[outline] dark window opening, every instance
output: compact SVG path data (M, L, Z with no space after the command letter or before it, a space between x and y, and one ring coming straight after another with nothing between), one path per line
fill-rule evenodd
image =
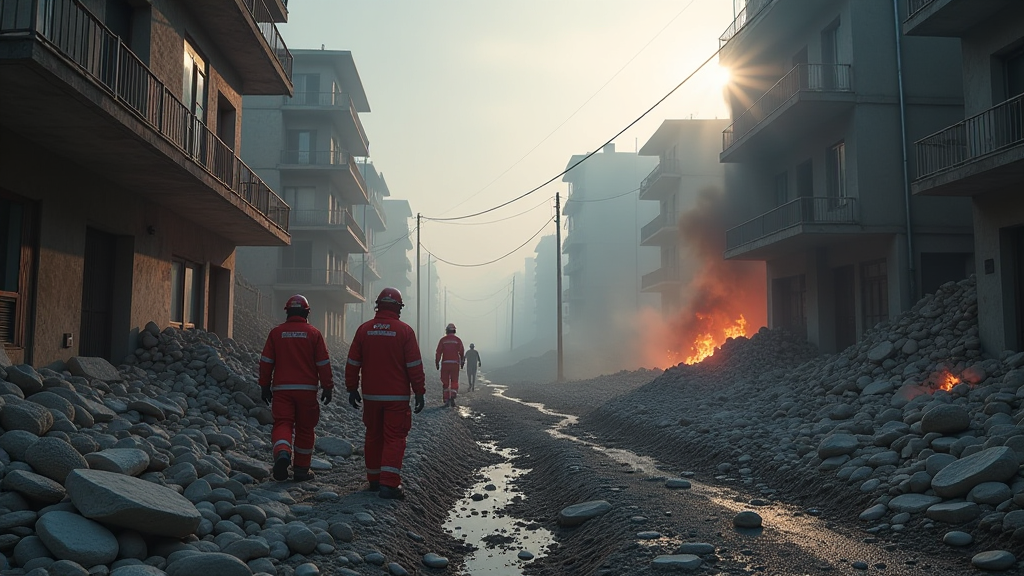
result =
M886 261L883 259L862 264L862 285L863 319L864 328L869 329L881 322L887 321L889 317L888 302L888 287Z
M203 299L204 294L203 269L202 265L184 260L174 259L171 265L171 324L179 328L189 328L202 327Z
M807 335L807 321L805 309L806 291L805 275L799 275L785 278L772 279L772 290L773 312L775 326L783 328L800 337L806 339Z

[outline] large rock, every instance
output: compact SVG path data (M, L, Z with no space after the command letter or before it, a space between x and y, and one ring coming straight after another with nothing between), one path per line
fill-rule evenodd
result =
M318 449L331 456L340 456L348 459L353 453L353 447L351 443L344 439L335 437L325 436L316 438L315 447Z
M943 502L929 507L925 512L926 517L933 520L949 524L960 524L968 522L975 519L980 515L981 511L980 507L975 503L971 502Z
M690 554L677 554L673 555L659 555L651 562L651 566L655 569L677 571L675 570L694 571L702 564L702 560L698 556Z
M831 457L845 455L853 453L860 445L855 435L849 434L841 433L831 435L824 438L818 446L818 456L824 460Z
M60 484L44 476L35 473L22 470L12 470L5 475L0 485L4 490L18 493L30 500L48 504L60 502L65 497L66 491Z
M0 447L16 460L24 461L29 448L33 444L39 439L39 436L30 432L22 430L8 430L0 435Z
M143 533L179 538L192 534L203 518L193 504L172 489L137 478L104 471L92 470L76 470L67 477L66 487L73 503L84 516L102 522L136 530Z
M42 437L30 446L25 456L25 461L37 472L51 479L63 484L72 470L82 468L89 468L87 461L72 445L60 438L54 437Z
M896 497L889 501L888 508L897 513L905 512L914 513L919 513L942 501L942 498L935 496L930 496L922 494L903 494Z
M976 486L984 482L1003 482L1013 477L1017 472L1019 464L1017 453L1009 447L1001 446L986 449L951 463L937 473L932 480L931 486L937 495L946 498L954 498L966 495Z
M237 558L228 554L220 553L207 553L187 556L176 559L167 566L166 571L167 576L208 576L212 575L223 576L252 576L252 571L246 564Z
M116 368L103 358L95 357L88 357L76 356L67 361L67 368L73 375L83 377L91 380L95 379L107 382L114 382L124 380Z
M85 397L73 390L62 388L53 388L48 391L61 396L68 400L76 406L76 412L76 416L84 411L77 409L79 407L83 408L96 422L110 422L115 418L116 413L102 404Z
M558 517L558 523L562 526L575 526L583 523L590 519L604 514L611 510L612 506L609 502L602 500L579 503L569 506L561 510Z
M113 448L84 455L91 469L104 471L131 476L137 476L146 470L150 463L150 459L146 452L140 449L132 448Z
M264 479L270 476L270 469L267 463L252 458L244 454L232 451L228 451L223 454L234 471L246 473L258 480Z
M949 404L943 404L934 407L924 413L921 422L921 429L924 434L935 432L945 435L951 435L968 429L971 421L970 414L961 406Z
M119 548L116 537L108 530L98 523L71 512L61 511L52 511L41 516L35 526L37 535L56 558L73 561L85 566L92 566L112 563L117 557Z
M22 400L13 401L7 400L5 404L0 407L0 426L5 430L21 430L29 432L37 436L43 436L53 426L54 418L49 409L41 405Z
M867 356L870 361L874 363L880 363L894 354L895 350L894 343L887 341L878 344L869 351Z
M979 553L972 557L971 564L977 568L984 570L993 570L1000 571L1010 569L1016 562L1016 558L1011 552L1003 550L994 550Z
M32 395L28 400L50 409L56 410L65 415L68 419L73 421L75 418L75 407L70 401L50 391L44 391Z
M41 391L44 389L42 376L30 365L24 364L20 365L14 365L6 368L7 376L7 380L19 387L23 392L26 397Z

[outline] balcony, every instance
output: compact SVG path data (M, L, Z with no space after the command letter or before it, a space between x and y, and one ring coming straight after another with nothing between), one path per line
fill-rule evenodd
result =
M267 0L267 8L272 21L276 23L286 23L288 18L288 0Z
M339 303L357 303L366 300L362 295L362 284L346 271L340 270L319 269L302 267L296 268L277 268L275 289L285 291L298 291L315 293L337 297Z
M326 232L348 253L365 253L367 249L367 242L364 232L348 210L291 210L291 230L293 234L303 231Z
M908 0L908 17L903 26L904 34L918 36L961 37L979 24L990 19L1013 2L1005 0Z
M293 97L285 99L282 108L293 119L315 119L319 117L330 117L338 130L342 145L356 156L367 156L369 143L367 135L361 122L354 102L349 94L337 91L328 92L296 92Z
M383 277L382 276L379 270L377 261L375 257L372 253L363 254L363 263L366 273L365 278L369 279L370 283L379 280Z
M749 23L755 20L760 13L776 1L774 0L748 0L745 6L736 15L735 19L720 36L720 47L724 46Z
M643 275L641 281L641 290L644 292L663 292L677 290L681 284L680 270L675 267L662 267L650 273Z
M570 258L567 259L562 269L563 275L570 276L578 273L584 269L584 258L581 252L580 254L575 254Z
M1019 95L988 110L915 142L918 178L911 186L916 195L973 196L991 191L1010 190L1024 191L1024 95Z
M764 64L761 60L779 46L788 45L793 38L807 38L810 30L820 30L822 19L834 19L835 3L818 0L747 0L744 8L737 13L735 19L719 37L720 51L719 60L722 65L731 68L736 66Z
M582 286L571 286L563 291L563 300L567 302L577 301L581 301L585 299L584 295L584 291Z
M379 199L380 195L372 191L369 195L369 206L368 213L371 217L370 221L373 225L369 227L379 230L383 230L386 229L387 225L386 215Z
M215 2L208 0L183 0L183 2L216 41L220 53L229 60L242 82L241 93L255 95L292 94L291 80L293 57L274 22L281 21L279 5L272 9L268 7L267 1L274 7L277 0L240 0ZM57 0L64 3L71 0Z
M642 227L640 235L640 244L643 246L660 246L673 245L677 242L678 230L678 214L674 213L661 213L647 224Z
M639 190L639 200L662 200L670 197L678 191L681 174L678 160L674 158L666 158L661 161L641 183Z
M813 134L824 121L855 106L852 66L843 64L798 64L749 108L737 117L723 133L723 151L720 156L721 162L749 162L761 156L767 147L774 149L792 147L803 141L808 134Z
M584 247L586 243L581 229L577 229L567 234L563 242L562 251L563 254L570 254Z
M727 231L725 259L766 260L782 255L803 251L815 246L836 242L850 242L861 232L857 202L855 198L806 197L793 200Z
M4 0L0 5L0 77L5 105L0 107L0 124L53 152L53 157L43 160L56 163L63 158L74 160L62 168L101 175L106 179L223 236L238 245L284 245L288 240L289 208L243 161L176 97L181 88L169 89L120 39L77 2L70 0Z
M313 150L281 150L279 170L285 170L304 171L312 173L326 173L338 190L346 203L356 205L363 205L369 202L366 185L358 165L350 154L344 150L323 151Z

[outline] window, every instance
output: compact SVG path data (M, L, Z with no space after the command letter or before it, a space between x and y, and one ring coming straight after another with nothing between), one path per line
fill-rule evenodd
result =
M19 313L24 301L22 286L22 273L25 209L21 204L0 196L0 238L0 344L20 345L21 341L21 328L19 320Z
M291 208L291 222L295 225L303 226L322 225L323 221L318 222L315 207L316 187L286 187L284 190L284 200Z
M316 132L311 130L288 130L286 134L287 145L289 158L287 159L290 163L303 164L318 164L316 156Z
M873 327L880 322L888 320L888 291L886 261L883 259L875 261L863 263L861 269L863 324L865 330Z
M315 106L321 104L320 97L320 74L293 74L294 97L296 104Z
M203 301L204 297L203 268L200 264L179 259L174 259L171 266L171 323L180 328L187 328L202 327Z
M830 209L846 205L844 200L847 196L846 179L845 150L845 142L841 142L829 148L826 157L826 194L831 200L829 204Z
M312 268L312 242L307 240L293 240L292 245L282 248L282 267L287 268L302 268L307 269Z
M185 146L195 158L201 158L205 140L202 136L205 122L206 102L206 63L189 42L185 40L184 46L183 91L182 101L193 115L188 127L188 139Z

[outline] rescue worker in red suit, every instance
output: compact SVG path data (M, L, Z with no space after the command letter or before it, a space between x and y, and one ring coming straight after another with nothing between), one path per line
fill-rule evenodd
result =
M279 481L287 480L289 464L293 466L293 474L296 481L314 480L314 474L309 470L315 441L314 429L320 419L320 409L317 400L318 389L322 387L321 401L326 405L331 401L333 393L333 374L325 341L321 333L307 321L310 309L307 299L301 295L293 295L286 303L287 320L272 330L268 337L259 362L259 382L262 400L272 407L274 422L272 432L272 451L274 455L273 478Z
M382 290L377 299L375 317L361 325L354 334L346 364L345 379L350 405L357 409L363 401L363 421L366 427L364 455L369 491L377 490L379 497L387 499L404 499L405 495L400 481L407 436L412 424L412 413L409 406L410 392L414 393L415 413L419 413L424 407L425 379L419 346L413 329L399 319L403 305L401 293L397 289L388 287ZM362 379L362 396L359 392L361 373Z
M446 328L446 335L439 340L435 354L435 367L439 370L442 384L444 405L448 407L454 407L458 389L459 368L465 366L465 352L463 344L460 338L456 336L456 328L453 323L449 323Z

